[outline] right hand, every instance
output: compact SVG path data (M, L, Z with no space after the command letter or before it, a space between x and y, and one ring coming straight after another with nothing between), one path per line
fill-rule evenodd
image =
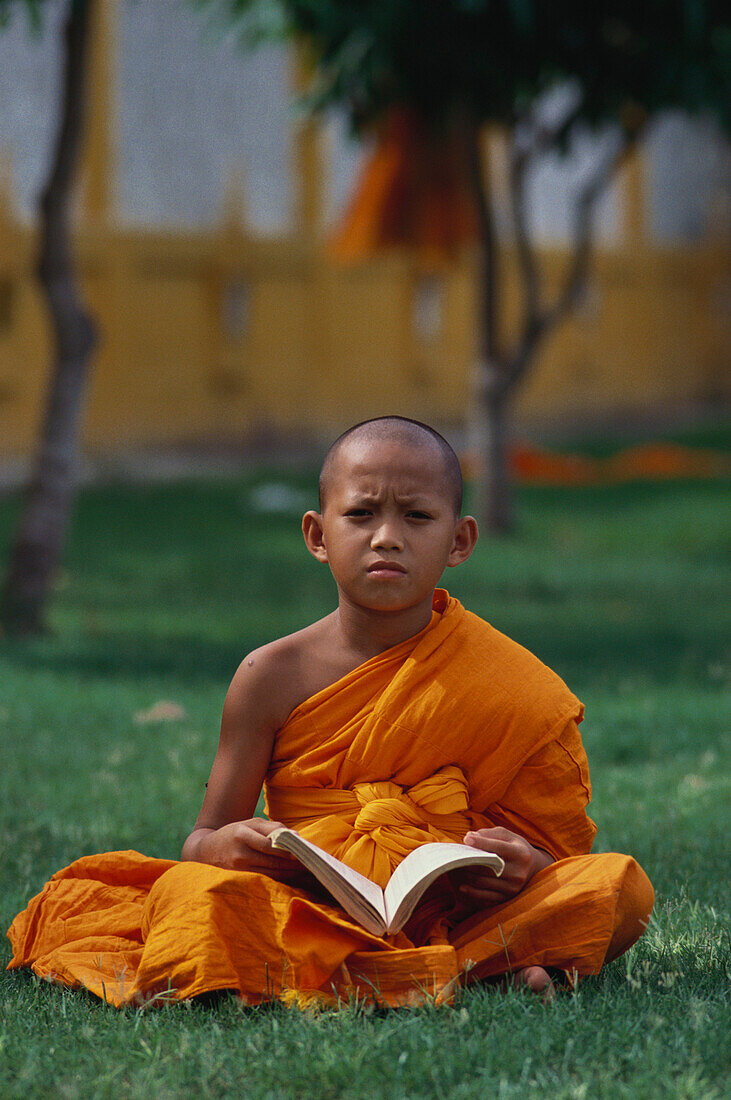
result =
M260 818L252 818L247 820L230 823L218 829L206 830L196 846L194 858L199 862L204 862L220 867L243 871L250 871L268 874L276 878L290 878L302 869L300 863L287 852L273 848L268 835L281 826L281 822L275 822Z

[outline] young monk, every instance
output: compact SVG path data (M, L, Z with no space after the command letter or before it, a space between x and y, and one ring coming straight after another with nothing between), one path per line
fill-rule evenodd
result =
M32 963L37 972L99 991L118 1004L167 991L178 998L230 987L253 1003L274 995L283 999L361 995L394 1005L450 995L458 981L508 977L536 992L551 992L552 974L591 975L637 940L647 923L654 899L651 883L632 858L616 854L588 855L596 829L585 812L590 795L588 767L578 731L584 708L559 679L533 656L436 588L444 570L468 559L478 538L475 519L461 515L462 485L458 459L443 437L423 423L386 416L353 427L332 444L321 471L319 509L305 514L302 530L309 553L330 568L338 590L338 607L323 619L244 658L226 697L219 745L200 815L177 864L123 852L88 858L59 873L11 927L16 966ZM375 937L349 918L290 856L271 847L269 835L280 824L286 824L384 887L402 857L426 841L458 841L500 854L506 865L501 878L483 870L444 875L424 897L403 932ZM254 816L263 782L269 819ZM53 922L62 906L63 937Z

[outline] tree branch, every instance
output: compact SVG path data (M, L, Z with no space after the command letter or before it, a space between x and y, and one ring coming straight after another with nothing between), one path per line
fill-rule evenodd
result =
M575 306L585 286L592 246L592 219L595 204L635 146L636 138L630 139L623 133L618 136L616 147L605 156L594 174L581 191L576 202L577 211L573 258L569 268L563 289L553 307L545 313L542 322L542 329L553 327Z
M482 129L476 121L468 127L467 140L468 170L476 209L482 256L482 309L481 358L489 362L495 362L499 358L497 313L497 237L494 222L489 170L485 170L482 155Z
M525 332L533 327L538 320L540 307L540 290L539 273L526 220L525 195L525 179L528 160L518 149L517 141L514 141L511 150L509 170L509 187L512 218L518 261L522 277L524 305L523 327Z
M522 115L516 117L512 128L514 137L512 154L514 159L522 163L525 167L539 156L565 141L571 129L580 117L584 102L583 95L578 88L573 88L575 93L559 118L552 121L541 118L541 101L534 101Z
M576 224L573 252L564 284L555 302L551 307L541 310L533 293L532 299L529 289L526 295L527 306L519 344L512 358L508 374L508 385L513 386L523 376L540 340L574 308L580 297L586 283L592 248L592 220L595 203L631 152L639 135L629 138L624 133L618 136L616 144L602 159L598 167L581 190L576 200ZM535 264L527 230L519 207L516 239L521 269L533 279L537 278L534 272Z
M60 100L61 106L61 120L56 134L49 175L39 198L39 211L45 224L44 245L39 263L41 278L53 278L54 266L69 264L69 237L68 230L69 209L72 198L72 185L76 170L88 109L86 83L94 0L69 0L63 34L64 60Z
M504 379L508 390L525 370L531 353L542 333L541 290L540 273L527 222L525 190L527 170L536 158L564 141L580 115L584 98L577 89L560 116L550 123L541 117L541 103L533 104L525 114L514 122L509 164L509 188L512 220L519 268L522 280L523 298L523 313L518 350ZM514 369L517 361L520 365L518 370Z

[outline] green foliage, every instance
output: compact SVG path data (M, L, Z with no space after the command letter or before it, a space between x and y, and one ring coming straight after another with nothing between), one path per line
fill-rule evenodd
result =
M30 28L37 33L41 29L43 12L48 0L0 0L0 31L8 24L13 16L21 12L26 15Z
M544 91L556 83L575 82L582 91L582 118L593 123L614 119L633 132L642 117L668 107L714 111L729 125L729 66L731 62L731 29L720 0L607 0L591 4L571 0L389 0L279 0L278 4L234 0L197 0L245 26L250 36L271 34L273 26L310 41L317 67L317 82L312 102L317 108L344 104L356 129L375 120L394 104L412 106L421 117L436 121L466 113L480 120L509 124ZM272 20L272 10L278 8L280 20Z
M592 766L599 849L630 850L648 870L659 895L651 928L634 951L548 1008L529 996L480 987L461 994L455 1008L377 1013L355 1004L317 1016L279 1008L245 1009L233 998L120 1013L84 994L62 991L23 973L0 973L0 1095L7 1098L181 1096L396 1098L597 1098L719 1100L725 1095L728 1063L729 886L721 825L729 784L724 641L728 636L728 545L724 519L725 487L706 482L582 490L522 490L523 529L512 539L483 542L471 562L446 576L452 592L556 667L587 705L584 735ZM245 480L83 491L55 604L55 637L0 645L0 852L0 923L4 928L53 871L85 852L126 847L175 858L198 809L213 754L225 686L246 650L332 609L334 593L326 571L310 558L301 543L297 514L316 499L316 477L269 470ZM292 508L280 514L257 509L273 480L289 487ZM175 721L141 722L139 713L163 698L178 703L185 713ZM17 501L0 500L0 550L10 538ZM0 967L10 958L6 942L0 944Z

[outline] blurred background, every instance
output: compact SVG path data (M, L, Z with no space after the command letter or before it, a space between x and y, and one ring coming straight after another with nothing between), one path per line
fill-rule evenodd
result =
M74 220L82 284L100 331L83 430L84 447L94 453L164 448L172 444L249 445L257 441L321 443L355 420L392 411L463 431L468 421L478 315L473 249L466 247L438 270L425 270L413 249L398 248L343 265L322 246L342 218L373 141L352 139L343 110L308 123L293 100L305 77L292 44L272 43L250 52L223 23L179 0L97 0L91 36L88 122L82 149ZM655 416L681 418L718 408L728 396L728 273L723 244L728 232L727 150L715 122L669 111L653 119L642 142L596 204L596 253L586 289L572 317L549 335L516 400L517 425L574 427ZM34 279L37 199L49 166L59 111L64 0L49 0L36 36L20 10L0 36L0 463L21 462L34 450L50 358L48 322ZM553 149L538 157L527 175L527 221L550 287L558 280L573 234L572 201L605 138L582 131L564 155ZM510 249L506 140L496 127L486 137L498 230L505 238L507 275L506 316L517 314L520 293Z
M4 486L31 485L12 546L1 617L7 630L35 630L60 556L75 485L80 477L139 476L248 467L252 460L311 460L352 422L390 412L426 420L448 433L477 485L473 507L487 530L513 528L513 478L565 483L728 471L727 462L647 449L609 466L545 452L546 445L575 449L597 435L644 443L665 431L722 423L729 396L729 156L723 126L728 120L728 31L713 0L642 7L606 2L588 12L565 0L551 10L511 1L340 4L247 0L0 0L0 480Z

